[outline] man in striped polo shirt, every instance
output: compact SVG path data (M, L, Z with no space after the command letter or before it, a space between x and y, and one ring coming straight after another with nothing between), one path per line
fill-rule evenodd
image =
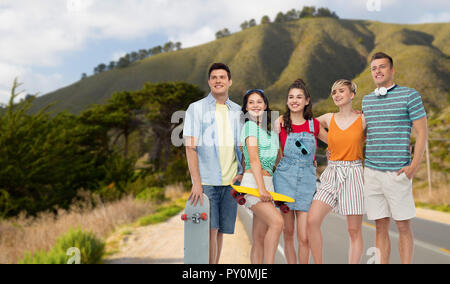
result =
M376 220L376 246L378 250L378 256L381 263L388 263L390 255L389 225L391 217L395 220L399 233L399 247L402 263L412 263L414 243L410 220L416 216L416 210L412 190L412 180L418 169L423 156L428 136L427 118L420 94L416 90L394 84L394 68L393 59L385 53L377 53L372 57L371 66L372 77L378 89L363 98L363 110L367 123L367 135L365 169L365 194L368 220ZM410 143L411 131L413 127L417 135L414 153L414 157L411 161Z

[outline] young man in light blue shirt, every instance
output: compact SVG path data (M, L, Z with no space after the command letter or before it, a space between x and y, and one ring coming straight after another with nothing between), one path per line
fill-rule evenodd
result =
M211 90L207 97L190 105L186 113L183 132L185 140L187 159L193 185L189 199L192 204L203 203L203 192L207 195L210 201L211 213L210 219L211 223L210 242L210 263L215 265L219 262L224 234L234 234L237 211L237 204L230 193L231 185L241 181L243 173L242 154L240 147L240 133L242 128L241 113L241 107L229 99L229 89L232 85L231 73L228 67L222 63L214 63L209 70L208 84Z

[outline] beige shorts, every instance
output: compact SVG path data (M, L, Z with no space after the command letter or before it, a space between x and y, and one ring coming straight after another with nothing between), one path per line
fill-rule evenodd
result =
M364 191L368 220L375 220L382 219L387 217L392 218L397 221L409 220L416 217L416 210L412 190L412 182L403 172L399 177L396 172L385 172L379 171L365 167L364 174Z
M252 173L245 173L242 180L241 185L241 186L253 188L257 189L258 187L255 179ZM246 199L245 207L249 208L250 209L255 205L260 202L261 202L260 198L250 195L246 195L245 199ZM272 192L274 192L273 180L273 176L263 176L264 181L265 185L267 191Z

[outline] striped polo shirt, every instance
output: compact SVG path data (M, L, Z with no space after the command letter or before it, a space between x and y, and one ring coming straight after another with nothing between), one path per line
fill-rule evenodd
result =
M395 85L394 87L389 90L386 96L376 96L375 92L364 97L362 107L367 123L367 132L366 153L365 166L376 170L385 171L397 171L411 164L410 139L413 121L426 117L426 113L422 101L421 95L414 89Z

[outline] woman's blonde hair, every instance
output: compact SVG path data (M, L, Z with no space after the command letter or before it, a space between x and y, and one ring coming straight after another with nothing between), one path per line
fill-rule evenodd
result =
M341 80L337 80L333 85L331 89L331 95L332 95L334 91L342 87L343 86L347 86L352 93L357 94L357 85L353 82L349 80L343 79L339 79Z

